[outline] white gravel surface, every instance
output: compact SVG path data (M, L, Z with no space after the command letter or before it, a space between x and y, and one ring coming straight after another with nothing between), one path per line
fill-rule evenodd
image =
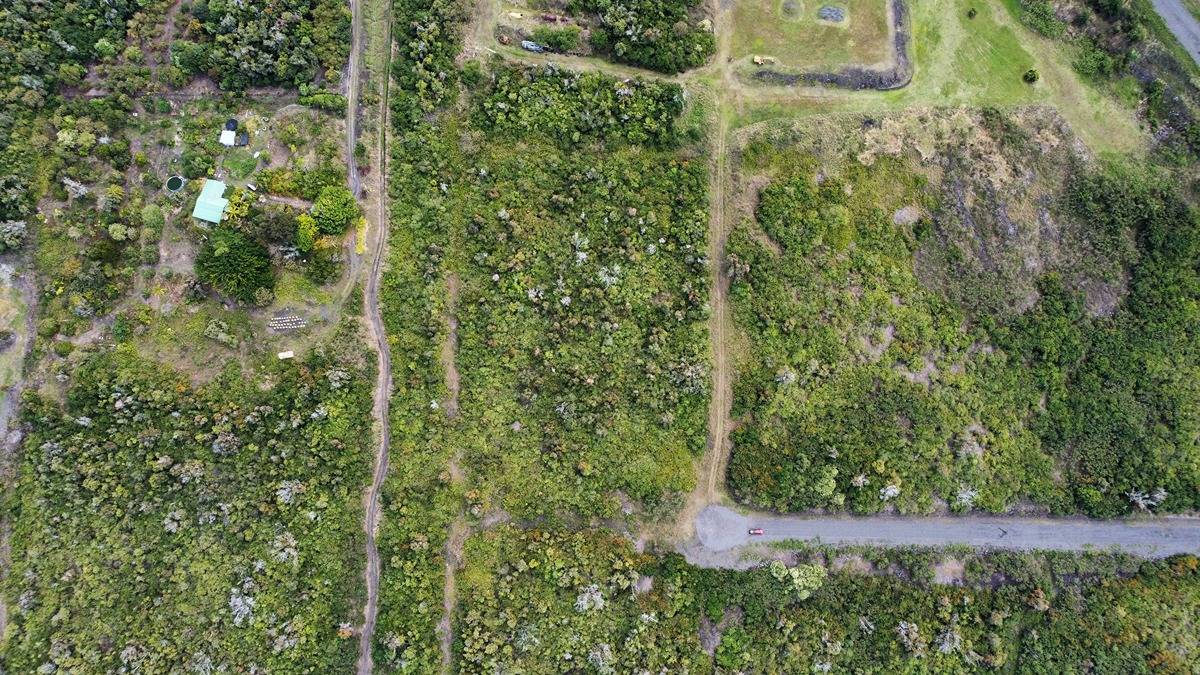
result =
M1200 63L1200 22L1188 10L1181 0L1151 0L1156 11L1163 19L1169 29L1197 63Z
M1180 553L1200 553L1200 519L1179 517L1140 518L1102 521L1079 518L1038 518L991 516L944 516L922 517L880 516L861 517L845 516L774 515L749 512L744 514L727 507L714 505L704 509L696 518L697 545L694 554L728 552L750 545L788 540L810 541L836 545L915 546L941 547L954 545L1021 550L1056 550L1075 551L1115 549L1148 557L1163 557ZM761 536L748 535L750 528L764 528Z

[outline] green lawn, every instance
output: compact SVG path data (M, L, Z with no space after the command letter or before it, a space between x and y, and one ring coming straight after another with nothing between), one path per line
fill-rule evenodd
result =
M250 151L244 148L235 148L228 153L225 158L223 164L233 178L237 180L245 180L254 172L258 165L258 159L254 157Z
M970 0L931 0L912 6L914 77L909 86L890 92L869 91L855 92L829 90L806 101L797 102L790 91L787 98L769 89L749 93L735 120L739 126L766 119L838 112L884 111L917 106L1010 106L1040 104L1055 106L1089 146L1099 151L1131 152L1143 146L1146 138L1131 107L1114 96L1108 95L1082 80L1071 65L1074 54L1070 46L1037 35L1020 24L1015 15L1016 0L1002 4L981 3ZM1031 67L1037 69L1041 79L1032 86L1022 81L1022 74ZM975 19L966 18L970 7L978 10Z
M332 301L332 296L327 290L323 289L303 274L292 270L285 270L280 276L275 289L277 307L316 305L323 305Z
M735 59L749 58L755 55L775 57L784 68L813 69L835 68L848 64L874 64L885 60L889 57L887 16L885 0L842 0L835 2L820 2L816 0L745 0L736 4L733 9L734 27L732 54ZM818 20L817 11L826 4L846 9L847 19L842 26Z

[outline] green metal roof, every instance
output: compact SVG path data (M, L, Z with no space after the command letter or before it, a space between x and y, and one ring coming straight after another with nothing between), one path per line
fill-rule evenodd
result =
M224 210L228 204L228 200L222 197L227 186L222 182L207 178L195 205L192 216L198 219L213 223L220 223Z

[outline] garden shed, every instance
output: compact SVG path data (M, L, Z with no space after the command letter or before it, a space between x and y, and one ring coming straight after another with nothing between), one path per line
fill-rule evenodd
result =
M207 178L191 214L195 218L212 223L219 223L228 204L228 200L223 197L226 187L223 182Z

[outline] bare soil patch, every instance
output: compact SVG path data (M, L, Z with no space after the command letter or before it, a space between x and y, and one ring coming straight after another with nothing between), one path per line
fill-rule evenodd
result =
M743 611L737 607L726 608L721 619L715 624L705 615L701 616L699 632L699 637L702 649L710 656L714 655L724 632L728 627L740 624L743 617Z
M830 571L844 571L855 574L870 575L875 573L875 567L859 554L843 554L834 558L829 565Z
M452 273L447 277L446 284L447 298L444 313L444 320L446 324L446 337L441 344L440 359L444 374L448 395L445 407L447 417L453 419L459 415L460 374L456 365L456 357L458 345L458 319L455 313L459 291L460 281L457 274Z
M445 548L445 572L443 594L443 614L437 626L442 654L443 672L450 672L453 661L452 651L453 639L453 627L452 622L457 604L456 573L462 562L464 545L470 530L461 516L453 522Z
M861 336L860 340L863 351L866 358L869 362L875 362L879 360L891 345L894 340L895 332L895 325L889 324L872 336Z
M955 558L945 558L933 566L934 578L935 583L942 585L963 585L965 577L965 566L962 560Z

